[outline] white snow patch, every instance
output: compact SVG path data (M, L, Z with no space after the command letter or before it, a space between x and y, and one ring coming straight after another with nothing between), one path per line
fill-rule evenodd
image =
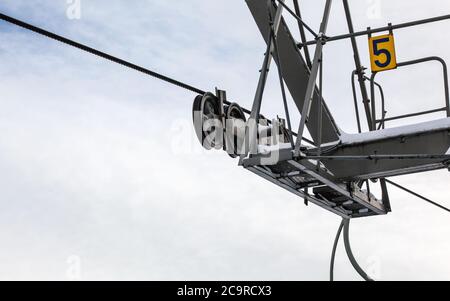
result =
M359 134L350 134L344 133L340 136L342 144L347 144L345 145L363 143L392 138L417 134L425 133L434 131L445 130L450 130L450 118L446 118L412 125L398 127Z

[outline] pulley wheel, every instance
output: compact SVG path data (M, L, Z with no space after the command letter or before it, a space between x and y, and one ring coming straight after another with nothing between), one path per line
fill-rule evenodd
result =
M244 123L246 122L246 118L244 113L241 107L237 104L233 103L226 107L225 108L225 113L227 125L226 138L226 149L228 153L232 158L236 158L239 154L239 150L242 148L242 144L244 140L244 137L238 137L236 134L235 129L229 127L229 123L236 120L240 120Z
M223 143L223 128L221 128L220 109L219 101L216 96L210 93L206 93L205 95L200 95L195 98L193 106L193 119L196 135L199 141L205 149L210 150L214 148L221 148Z

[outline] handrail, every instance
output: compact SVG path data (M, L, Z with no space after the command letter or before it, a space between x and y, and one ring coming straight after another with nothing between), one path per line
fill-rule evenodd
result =
M356 119L359 133L362 133L361 121L360 119L359 110L358 101L356 93L355 76L357 75L357 71L356 70L352 72L352 89L354 104L356 116Z
M356 115L357 124L359 133L362 133L361 123L360 119L358 101L357 97L356 92L355 78L357 74L357 70L352 71L352 89L354 104ZM375 82L374 83L379 89L380 94L381 96L383 109L385 106L385 99L384 92L382 87L379 83ZM382 114L384 118L385 117L387 112L383 110ZM365 76L363 78L364 80L368 80L370 81L371 79ZM384 124L379 124L381 125L378 128L379 131L383 126L384 129Z
M445 111L448 117L450 117L450 93L448 77L448 70L446 62L441 58L437 56L433 56L420 59L403 62L397 64L398 67L402 67L407 66L434 61L441 62L443 69L444 82L445 100L445 107L433 110L422 111L420 112L403 115L387 118L384 112L386 112L385 107L385 101L382 102L382 109L383 115L381 119L376 119L375 87L375 79L378 72L373 72L370 81L371 85L372 115L372 123L375 129L377 123L384 127L386 121L391 121L400 119L413 117L422 115Z

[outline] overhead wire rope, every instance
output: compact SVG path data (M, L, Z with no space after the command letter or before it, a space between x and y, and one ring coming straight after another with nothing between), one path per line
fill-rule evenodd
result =
M423 200L445 211L450 212L450 209L443 206L421 195L407 188L392 181L386 179L386 182L398 188Z
M41 28L20 20L4 14L0 12L0 20L4 21L48 38L89 53L93 55L107 60L158 79L192 92L203 95L207 92L193 86L174 79L157 72L151 70L122 59L80 43L62 36ZM314 145L314 142L303 137L303 141L313 145ZM243 108L241 109L247 114L251 114L250 110ZM228 101L224 101L224 104L229 105L232 103ZM295 136L296 136L296 133L291 133Z
M182 82L176 80L164 75L129 62L119 58L98 50L82 44L72 40L51 32L14 18L6 15L0 12L0 19L4 21L15 25L38 34L76 48L102 58L145 74L156 78L171 84L190 91L200 94L206 94L202 90Z

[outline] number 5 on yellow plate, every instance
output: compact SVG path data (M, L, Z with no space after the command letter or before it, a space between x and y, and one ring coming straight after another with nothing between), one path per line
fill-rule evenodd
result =
M394 35L392 34L385 35L374 37L369 37L369 46L371 65L372 72L378 72L390 70L397 68L397 63L395 47Z

